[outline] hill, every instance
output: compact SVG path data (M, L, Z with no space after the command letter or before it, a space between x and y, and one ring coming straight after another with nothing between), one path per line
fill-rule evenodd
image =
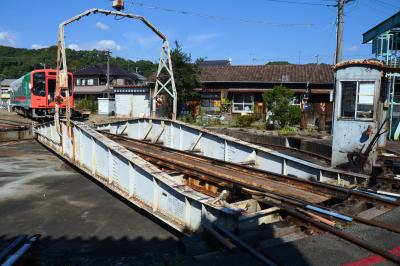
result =
M46 68L56 68L57 52L57 46L52 46L47 48L37 49L16 48L5 46L0 46L0 78L17 78L34 69L43 68L41 64L46 64ZM73 72L87 65L94 64L105 64L107 60L106 52L97 50L85 51L77 51L66 48L68 70ZM157 65L150 61L146 60L141 60L135 61L129 60L119 57L113 57L109 60L111 64L116 64L129 71L136 71L136 67L139 73L147 77L157 70Z

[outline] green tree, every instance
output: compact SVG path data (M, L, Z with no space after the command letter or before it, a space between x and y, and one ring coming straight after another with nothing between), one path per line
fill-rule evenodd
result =
M267 65L289 65L291 64L287 61L271 61L266 64Z
M183 105L188 101L199 95L194 89L199 87L201 84L199 80L199 69L198 64L192 62L190 54L183 51L178 41L175 41L175 48L171 52L171 57L173 68L174 76L178 97L178 114L183 107Z
M296 121L296 118L292 116L294 116L293 112L298 112L290 107L290 102L294 94L294 93L284 86L280 85L281 86L274 86L271 91L265 91L262 96L264 102L269 110L272 111L272 115L271 119L277 124L280 129L290 124L291 121Z
M35 69L42 68L41 63L45 63L47 68L56 68L57 52L57 46L51 46L47 48L37 49L16 48L4 46L0 46L0 74L4 74L5 78L17 78ZM68 70L73 72L88 65L94 65L105 64L107 60L107 56L105 51L94 50L88 51L79 51L68 49L66 51ZM141 60L135 61L126 59L119 57L111 57L111 64L115 64L129 71L134 72L138 69L138 72L146 77L155 72L157 68L156 64L147 60Z

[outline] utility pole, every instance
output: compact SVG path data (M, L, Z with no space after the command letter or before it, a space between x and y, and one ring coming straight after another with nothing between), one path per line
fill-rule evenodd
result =
M337 26L337 35L336 54L336 58L335 62L336 64L341 62L342 60L342 49L343 29L343 24L344 4L351 1L339 0L337 5L338 9Z
M107 52L106 50L107 58L107 81L106 86L107 94L107 98L110 98L110 91L109 93L110 87L110 56L111 52L108 50Z

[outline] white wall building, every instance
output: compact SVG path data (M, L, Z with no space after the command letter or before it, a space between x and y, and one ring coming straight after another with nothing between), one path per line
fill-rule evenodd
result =
M115 100L115 113L117 117L149 117L150 115L151 98L150 97L150 90L147 86L129 85L123 86L114 86Z

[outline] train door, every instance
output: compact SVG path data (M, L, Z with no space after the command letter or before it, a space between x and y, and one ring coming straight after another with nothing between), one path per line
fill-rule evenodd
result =
M55 97L56 85L56 79L54 78L47 78L47 83L46 81L47 87L47 107L49 108L51 107L52 109L55 105L54 101Z

